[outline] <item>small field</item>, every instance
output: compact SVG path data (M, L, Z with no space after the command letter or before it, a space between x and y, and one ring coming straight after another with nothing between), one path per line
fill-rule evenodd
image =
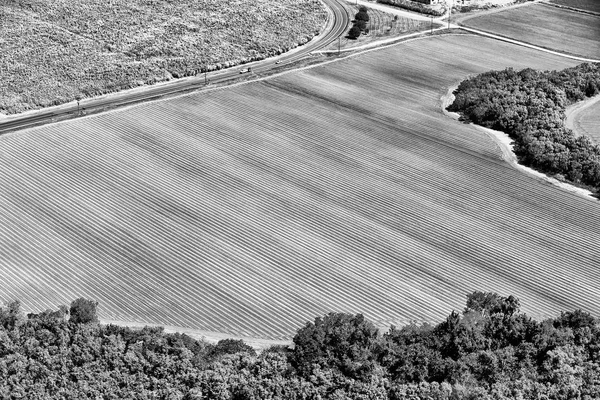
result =
M557 5L564 6L590 12L600 13L600 2L596 0L550 0L549 2Z
M567 126L575 131L579 135L585 135L591 138L596 144L600 144L600 95L588 100L588 104L583 104L579 109L576 104L572 115L568 116L567 121Z
M600 314L599 227L600 203L561 190L506 164L494 141L478 128L455 121L441 113L441 96L466 76L506 66L561 70L575 62L472 35L453 35L414 40L356 57L252 83L145 104L118 111L0 136L0 299L21 299L27 310L43 310L82 296L98 300L102 319L181 326L236 335L286 339L308 320L330 311L360 312L382 327L414 320L439 322L452 309L463 309L466 293L477 289L517 295L528 313L538 318L577 308Z
M370 19L367 25L369 32L365 35L361 35L358 39L354 40L347 37L343 37L340 43L332 43L329 49L337 49L339 44L341 49L346 49L360 46L384 38L393 37L426 30L430 28L430 22L419 21L409 18L397 16L377 9L369 8L368 13ZM348 4L346 7L351 18L359 11L359 6ZM436 22L433 26L435 28L439 26Z
M419 21L409 18L398 16L396 19L395 15L376 9L368 9L370 20L368 24L369 33L365 35L361 35L358 39L354 40L344 37L341 39L340 43L332 43L329 49L337 49L339 44L341 49L346 49L360 46L383 38L399 36L410 33L427 30L430 26L430 23ZM349 15L354 16L358 11L358 6L354 5L347 5ZM432 26L437 27L437 23Z
M285 1L262 0L247 2L240 0L224 2L216 0L184 0L175 2L150 0L112 0L106 1L90 0L30 0L26 2L7 0L0 5L0 68L0 114L10 114L72 101L79 95L87 97L194 74L203 69L212 70L274 55L308 41L323 28L327 15L321 3L315 0Z
M559 8L544 4L537 3L524 6L476 16L464 20L463 25L476 29L500 35L564 53L596 59L600 59L600 16L597 16Z

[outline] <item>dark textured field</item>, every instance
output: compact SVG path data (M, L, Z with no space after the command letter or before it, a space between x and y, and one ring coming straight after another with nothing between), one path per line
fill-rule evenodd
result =
M507 66L562 69L574 62L479 37L459 35L413 41L330 64L253 83L136 106L129 109L24 131L0 137L0 292L3 299L20 298L27 310L46 309L82 296L99 300L101 318L147 322L264 337L289 338L302 323L328 311L361 312L381 326L404 323L411 319L439 321L453 308L463 308L466 293L476 289L517 295L531 314L539 318L577 307L600 314L600 224L600 203L561 190L502 162L494 141L477 129L444 116L440 99L448 87L470 75Z
M473 28L500 35L564 53L596 59L600 59L600 16L571 11L548 5L537 3L521 7L508 9L467 19L464 21L464 25Z

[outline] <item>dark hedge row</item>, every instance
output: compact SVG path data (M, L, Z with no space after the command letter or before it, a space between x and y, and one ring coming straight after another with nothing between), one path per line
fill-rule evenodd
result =
M503 71L494 71L481 74L462 82L454 93L456 97L454 102L447 110L461 113L464 118L477 124L507 133L514 141L514 151L521 163L542 172L563 177L570 181L584 184L600 190L600 147L596 145L586 136L577 136L564 126L565 112L566 107L578 101L597 95L600 91L600 64L587 63L560 71L539 71L528 69L517 71L510 68Z
M412 11L424 14L436 16L441 16L445 14L446 8L443 6L439 8L433 8L432 6L424 4L423 3L410 0L378 0L376 2L390 5Z
M252 348L237 340L224 340L215 345L179 334L165 334L161 328L134 330L124 327L97 324L96 303L83 299L76 300L71 307L24 316L17 301L0 308L0 397L7 399L257 399L426 399L430 400L471 399L600 399L600 321L583 311L567 312L556 318L538 322L521 313L519 301L512 296L502 297L493 293L474 292L467 297L466 307L462 313L452 312L445 321L435 326L413 324L400 328L393 327L383 336L363 315L332 313L305 325L295 334L293 348L273 347L257 355Z

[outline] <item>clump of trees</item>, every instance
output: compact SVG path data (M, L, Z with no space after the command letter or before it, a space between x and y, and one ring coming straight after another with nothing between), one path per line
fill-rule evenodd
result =
M456 97L454 103L448 107L449 111L460 112L465 119L486 127L503 131L509 135L514 142L514 150L521 163L543 172L600 189L600 147L596 145L586 136L577 136L564 126L565 112L566 107L576 102L600 93L600 63L585 63L578 66L560 71L538 71L531 69L516 71L512 68L484 73L462 82L454 93Z
M355 16L353 25L348 34L348 38L354 39L358 38L362 32L368 32L367 28L367 24L370 18L368 14L368 9L364 6L360 6L358 12Z
M435 8L428 4L420 1L406 0L377 0L377 2L390 5L404 9L424 14L435 16L441 16L445 14L446 10L445 6L442 4L439 8L437 7Z
M24 316L18 301L11 302L0 308L0 398L36 398L221 399L419 399L438 400L471 399L539 399L556 400L600 398L600 320L583 311L563 312L560 316L539 322L522 313L518 298L487 292L474 292L468 295L463 312L454 311L438 325L412 323L400 328L392 326L383 336L362 314L330 313L304 325L295 335L293 348L276 346L259 353L241 341L229 339L212 344L180 334L167 334L160 328L131 329L126 327L98 324L95 312L98 303L83 299L74 300L71 306Z

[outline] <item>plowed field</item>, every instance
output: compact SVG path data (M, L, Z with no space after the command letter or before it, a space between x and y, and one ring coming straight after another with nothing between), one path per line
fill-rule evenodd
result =
M507 66L560 69L574 64L561 58L474 36L458 35L417 40L315 68L221 90L195 94L0 137L0 297L21 299L27 309L44 309L83 296L99 300L102 318L149 322L262 337L289 338L302 323L328 311L361 312L380 325L399 324L411 319L439 321L453 308L463 308L465 294L472 290L491 290L520 297L527 311L538 318L578 307L600 314L600 240L600 205L528 176L503 162L493 141L479 130L442 115L439 96L467 75Z
M557 51L600 60L600 16L582 13L539 3L508 9L466 19L462 22L465 26L500 35Z
M600 13L600 3L596 0L550 0L551 3L563 6L565 6L585 11Z
M567 119L568 127L574 130L579 135L585 135L591 138L595 143L600 144L600 96L595 96L597 97L587 100L588 104L583 103L583 107L575 111L572 116Z

